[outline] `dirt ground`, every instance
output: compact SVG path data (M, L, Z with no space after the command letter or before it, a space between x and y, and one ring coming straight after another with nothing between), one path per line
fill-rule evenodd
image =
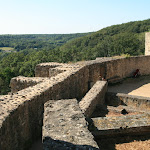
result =
M144 137L142 135L140 136L128 136L120 137L116 137L101 139L96 139L97 142L100 148L100 150L150 150L150 137L149 135Z
M134 78L129 78L124 80L123 82L116 85L110 86L108 88L108 92L123 93L131 95L142 96L146 97L150 97L150 76L140 76L142 77Z
M134 141L129 143L117 144L116 143L116 148L115 146L116 150L150 150L150 140L145 140L147 141Z
M146 97L150 97L150 76L140 76L142 77L134 78L128 78L126 79L121 83L114 85L108 87L108 92L121 93L123 93L131 95L141 96ZM109 149L120 150L150 150L150 139L146 139L148 140L142 140L144 141L139 140L129 141L127 142L115 143L113 149L112 147ZM110 148L105 148L108 149Z

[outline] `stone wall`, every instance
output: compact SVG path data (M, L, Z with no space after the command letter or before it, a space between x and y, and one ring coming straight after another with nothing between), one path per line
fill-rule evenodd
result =
M59 74L63 72L67 71L71 70L70 71L78 67L81 67L81 65L73 64L67 64L52 62L48 63L42 63L37 65L35 69L35 77L48 77L50 78L57 75L58 74Z
M123 78L131 77L136 70L137 69L139 69L141 75L150 75L150 68L149 70L150 62L150 56L137 56L137 57L119 58L120 59L114 58L109 58L99 59L91 61L89 61L85 62L85 66L88 67L89 71L89 82L94 82L93 84L98 80L100 79L100 76L104 78L110 82L110 79L113 79L117 77L120 82L120 79L125 79Z
M140 108L140 109L150 111L150 98L148 97L144 97L131 95L120 93L114 93L108 92L106 95L106 104L109 105L116 106L123 105L135 107Z
M150 55L150 32L146 32L148 33L145 33L145 55Z
M97 81L94 85L82 99L79 103L79 105L82 111L86 117L91 117L91 116L97 105L103 105L105 102L104 97L105 99L105 94L107 90L107 82L105 81Z
M54 62L49 62L51 63L42 63L37 65L35 69L35 77L49 77L49 69L54 68L60 66L64 65L63 64Z
M50 149L57 150L64 150L69 149L67 150L77 149L81 149L94 150L99 149L96 143L93 139L94 139L93 135L89 132L86 120L79 107L78 103L76 99L69 99L67 100L62 100L52 101L52 100L45 103L44 112L43 129L43 133L42 137L43 141L43 149L46 150L52 150Z
M150 131L150 114L140 114L136 115L120 116L107 117L104 117L92 118L93 123L95 127L96 128L91 128L91 131L95 137L105 138L108 137L113 137L127 135L127 136L136 135L149 135Z
M150 56L141 56L137 57L133 57L117 59L112 61L107 62L106 65L107 70L106 73L106 79L109 79L117 76L121 78L124 78L133 76L133 71L134 73L136 69L139 69L140 70L140 74L143 75L149 75L150 73L149 64L150 66Z
M132 72L136 70L136 69L140 69L141 75L146 75L150 74L150 68L149 70L150 62L150 56L141 56L137 57L134 57L118 59L108 58L103 59L84 62L83 64L73 64L61 66L57 62L56 65L43 64L36 67L36 76L49 77L48 79L41 82L33 86L23 89L19 87L20 91L11 95L0 96L0 149L5 150L23 150L28 148L31 144L34 141L41 136L42 130L43 119L44 103L51 99L55 100L62 99L70 99L75 98L79 101L83 98L90 88L89 83L93 82L93 85L98 79L99 81L100 76L106 79L112 78L118 76L121 78L125 78L132 75ZM54 68L54 66L60 68L65 71L60 73L55 76L50 76L49 68ZM15 80L17 83L21 82L21 87L25 87L27 83Z
M29 87L11 95L0 96L0 105L1 109L0 110L0 149L7 150L23 150L28 148L35 140L41 136L42 122L43 119L44 103L50 99L54 99L71 98L77 97L79 99L84 96L88 89L88 75L86 79L86 76L89 71L85 68L77 68L72 71L68 71L59 74L55 77L31 87Z
M47 80L47 78L36 77L32 78L34 77L27 77L20 76L12 78L10 82L11 92L14 93L21 90L31 86L33 86L41 82L43 82Z

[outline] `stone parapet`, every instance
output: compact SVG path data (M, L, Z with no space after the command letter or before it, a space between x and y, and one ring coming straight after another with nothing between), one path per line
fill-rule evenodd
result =
M66 150L66 149L70 150L74 149L89 150L94 150L98 149L98 147L96 143L93 139L94 139L93 135L89 132L86 120L79 107L78 103L76 99L70 99L72 100L68 100L48 101L44 106L44 110L43 131L43 136L42 134L43 140L43 149L45 150L49 150L53 149L58 150Z
M60 66L64 65L63 64L54 62L49 62L51 63L42 63L37 65L35 69L35 77L49 77L49 69L54 68Z
M11 92L14 93L21 90L31 86L33 86L41 82L43 82L47 80L47 78L36 77L32 78L34 77L29 77L20 76L12 78L10 82Z
M82 111L86 117L90 117L95 109L97 105L103 105L105 102L104 97L105 99L105 94L107 90L107 82L105 81L97 81L93 86L83 98L79 103L79 105Z
M35 69L35 77L50 77L48 78L55 76L60 73L70 70L70 71L74 69L79 68L81 67L81 63L80 65L78 64L68 64L58 63L52 62L50 63L42 63L37 65Z

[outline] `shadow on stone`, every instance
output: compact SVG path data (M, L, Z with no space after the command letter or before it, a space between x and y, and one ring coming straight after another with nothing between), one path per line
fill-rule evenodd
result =
M106 117L106 115L107 115L109 111L107 107L107 105L97 105L91 117Z
M117 135L117 137L107 138L96 139L96 141L100 149L101 150L116 150L116 144L119 144L128 143L132 142L136 140L137 141L145 141L150 139L150 135L146 135L148 136L122 136L118 137Z
M45 137L45 139L43 141L43 150L100 150L97 148L93 147L89 145L78 145L63 141L59 140L55 140L50 137Z
M34 142L32 146L29 150L43 150L42 147L42 139L41 138L36 141L35 140L35 144Z

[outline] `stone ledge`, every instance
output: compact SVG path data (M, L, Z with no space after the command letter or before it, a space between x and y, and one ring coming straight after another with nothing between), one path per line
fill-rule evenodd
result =
M97 81L94 85L84 97L79 103L79 105L82 111L86 117L90 117L95 109L96 105L103 105L105 100L104 101L106 90L107 92L107 82L105 81Z
M107 92L106 95L106 104L109 105L116 106L123 105L137 107L144 110L148 110L146 111L150 110L150 98L148 97L137 96L131 95L120 93Z
M92 118L93 122L93 128L91 128L92 133L96 136L108 136L125 135L148 135L150 132L150 114L139 114L137 115L120 116L106 117L96 118Z
M43 132L43 142L44 150L48 150L53 149L58 150L69 149L67 150L78 149L83 149L90 150L98 149L98 147L96 143L93 139L94 139L93 135L89 132L86 120L79 107L76 99L71 99L67 100L61 100L53 101L51 100L44 104L44 111Z

